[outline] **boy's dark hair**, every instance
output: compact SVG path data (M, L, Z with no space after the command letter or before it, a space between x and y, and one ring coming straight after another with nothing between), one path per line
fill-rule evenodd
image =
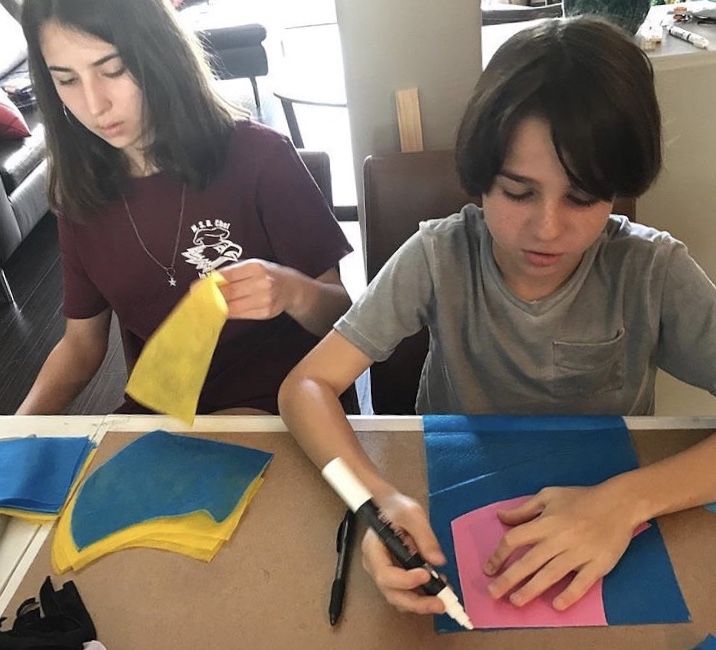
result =
M85 32L114 45L143 94L144 128L152 131L152 139L145 152L147 161L174 177L195 187L204 187L221 171L226 158L234 117L228 105L223 103L210 87L210 73L197 42L180 28L170 4L160 0L24 0L22 24L28 46L28 57L34 88L44 119L50 164L49 193L52 208L61 211L74 218L88 217L106 202L118 198L128 179L128 163L122 152L82 127L71 115L65 113L40 49L41 28L51 20L64 28Z
M610 200L617 195L635 197L646 191L658 174L661 166L661 116L654 88L652 67L647 57L621 29L594 16L548 21L519 32L500 47L479 79L459 129L456 148L457 166L462 185L470 195L479 196L491 189L496 175L502 170L510 141L518 124L527 117L542 117L550 124L554 146L568 177L580 189L603 200Z

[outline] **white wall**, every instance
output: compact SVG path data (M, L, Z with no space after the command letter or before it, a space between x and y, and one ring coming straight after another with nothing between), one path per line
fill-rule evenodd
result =
M667 231L686 243L692 255L704 269L712 280L716 279L716 82L716 53L713 53L713 63L691 66L685 64L678 67L659 66L659 61L655 61L657 90L662 111L664 128L664 169L655 186L639 200L637 207L638 220ZM662 373L657 384L657 413L665 415L697 415L716 414L716 398L705 392L685 385Z
M431 0L335 0L342 45L348 107L359 200L362 204L362 162L367 155L399 151L399 141L394 91L410 87L419 87L424 145L426 149L451 148L454 144L454 138L459 121L481 71L481 56L479 0L451 0L447 2Z

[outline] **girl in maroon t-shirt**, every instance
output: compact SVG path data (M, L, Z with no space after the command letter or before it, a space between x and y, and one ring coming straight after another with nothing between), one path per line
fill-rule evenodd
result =
M66 332L49 356L18 413L57 413L63 411L97 372L107 349L111 312L117 313L129 372L150 335L196 279L218 268L229 283L220 288L229 305L229 320L219 341L199 403L199 413L230 409L234 412L277 412L276 395L282 379L351 304L338 275L337 264L351 249L321 194L290 142L284 136L253 122L221 101L211 89L207 68L194 41L179 26L171 6L161 0L54 0L25 0L22 18L35 90L45 121L50 164L50 199L58 216L65 288ZM138 405L127 402L121 410L138 410Z

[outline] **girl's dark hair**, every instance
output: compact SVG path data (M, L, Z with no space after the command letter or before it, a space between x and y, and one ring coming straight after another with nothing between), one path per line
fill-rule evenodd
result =
M491 190L495 176L502 170L511 139L518 124L527 117L542 117L549 123L556 152L571 182L584 191L603 200L611 200L617 195L635 197L647 190L661 169L661 118L654 87L652 67L647 57L632 41L627 33L594 16L548 21L519 32L500 47L479 79L459 129L456 148L457 166L462 185L470 195L479 196Z
M49 194L52 207L75 218L87 217L108 201L118 198L128 179L128 163L123 153L80 125L70 114L66 115L40 50L40 36L43 26L52 21L65 28L84 32L114 45L143 94L144 128L153 135L144 154L148 162L181 181L199 188L205 187L220 171L225 161L234 119L230 108L211 90L209 70L197 41L180 27L170 4L164 0L24 0L22 24L27 42L30 71L39 107L44 117L50 165Z

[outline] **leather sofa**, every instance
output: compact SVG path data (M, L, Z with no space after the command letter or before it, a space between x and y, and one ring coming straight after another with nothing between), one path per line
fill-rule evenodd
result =
M44 129L37 110L31 107L22 111L31 134L23 139L0 141L0 302L13 302L13 297L3 270L7 261L48 210L46 186L47 182L47 164L45 156L45 144ZM26 45L19 23L10 13L4 1L0 7L0 87L27 78Z

